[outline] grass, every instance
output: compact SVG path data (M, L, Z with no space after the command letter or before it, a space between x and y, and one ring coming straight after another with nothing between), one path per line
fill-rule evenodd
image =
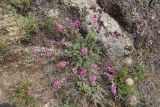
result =
M36 107L36 101L28 92L29 83L27 82L23 82L25 83L21 83L14 87L14 93L15 95L10 98L10 101L14 103L16 106L17 107Z
M29 17L25 17L21 19L20 24L20 25L22 28L22 33L23 31L22 35L21 40L20 38L21 43L26 44L28 44L30 41L33 35L34 34L38 32L39 26L38 20L33 16L31 17L30 15Z
M88 68L87 67L91 66L91 64L93 64L100 56L100 49L101 51L100 44L99 45L98 40L93 36L95 35L89 34L85 37L87 38L79 38L74 41L73 42L72 46L67 50L66 49L65 54L64 56L71 60L72 63L76 65L76 66L80 68L84 67ZM87 57L82 57L81 52L82 51L80 51L82 47L89 47L89 53Z
M117 71L116 81L115 79L116 83L115 81L118 91L118 95L119 99L124 100L124 98L128 95L132 93L132 87L131 86L127 86L127 83L126 85L125 80L129 77L130 77L129 71L129 67L127 66L125 66L123 67Z
M51 33L55 33L56 31L53 25L54 23L54 18L49 16L48 16L44 18L44 22L42 24L44 27L44 29Z
M31 6L31 4L32 0L7 0L9 4L10 4L17 9L24 12L25 11L27 11Z
M136 66L136 70L133 74L135 78L136 77L138 80L136 81L139 81L143 79L149 72L145 67L145 65L141 63Z
M22 21L22 25L23 29L29 32L36 32L38 29L38 22L37 18L33 16L28 16L30 17L25 17Z
M123 67L117 71L117 74L115 82L116 85L118 90L118 97L121 101L121 104L124 105L125 105L125 100L127 96L135 95L139 95L140 93L138 89L140 88L138 87L139 85L140 80L145 79L143 78L147 75L148 71L147 69L146 71L145 65L141 63L135 65L136 70L134 72L130 72L130 70L131 66L127 66L127 65ZM134 79L134 83L133 86L129 86L126 84L126 80L128 77L132 77L130 78Z
M1 38L0 39L0 57L1 57L5 60L9 60L11 55L10 52L10 51L5 40Z

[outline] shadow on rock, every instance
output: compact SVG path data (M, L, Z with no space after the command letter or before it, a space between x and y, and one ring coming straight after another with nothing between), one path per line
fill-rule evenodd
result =
M17 107L13 105L8 103L2 103L1 105L0 103L0 107Z

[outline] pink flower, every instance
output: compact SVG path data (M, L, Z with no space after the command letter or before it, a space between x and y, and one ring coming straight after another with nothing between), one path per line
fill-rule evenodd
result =
M36 55L41 51L39 47L36 46L33 51L34 51L34 52Z
M47 57L49 57L53 55L53 53L49 48L45 48L45 53Z
M70 27L73 27L74 25L74 23L72 19L69 19L69 23L68 21Z
M113 68L109 66L106 68L110 71L114 70L113 69Z
M88 53L88 48L84 47L81 49L81 53L84 55L87 55Z
M55 45L56 41L55 40L51 40L50 43L51 45Z
M62 38L61 43L60 41L61 45L65 45L65 38Z
M113 67L106 65L105 66L105 70L109 71L114 74L115 74L115 69Z
M93 12L92 19L93 24L96 24L98 21L98 16L95 12L94 14Z
M116 32L112 33L112 40L115 41L119 38L118 37L116 33L114 33Z
M110 65L113 63L112 60L109 59L107 63Z
M94 84L92 85L96 84L97 77L96 76L92 76L94 77L91 77L90 82L91 80L91 84Z
M65 61L61 61L58 63L58 67L63 68L65 68L67 64L67 62Z
M60 89L61 86L61 82L59 81L55 81L54 83L53 81L52 87L55 89Z
M62 28L63 28L61 24L58 22L55 23L55 24L57 32L62 32Z
M113 80L113 75L108 74L107 76L109 80Z
M114 96L117 92L116 87L117 86L111 86L111 91Z
M72 68L73 75L74 73L76 75L78 71L77 68L78 67L76 67Z
M104 69L107 70L111 69L109 65L107 64L105 64Z
M134 38L138 37L137 36L137 33L133 33L130 35Z
M99 71L100 69L100 68L97 64L93 64L92 67L93 70L95 71Z
M80 72L80 76L84 78L87 76L87 70L83 70Z
M76 29L77 28L80 26L80 21L78 19L74 21L74 25Z

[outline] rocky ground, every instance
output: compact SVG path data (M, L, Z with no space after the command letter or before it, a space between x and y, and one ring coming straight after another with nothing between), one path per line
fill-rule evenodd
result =
M90 0L86 1L82 0L41 0L35 0L32 4L29 14L33 14L39 18L39 20L46 14L55 17L55 19L61 20L63 24L67 18L79 19L82 23L78 34L85 36L86 33L92 29L92 24L90 18L94 13L98 14L99 19L97 25L93 27L97 34L97 38L101 40L107 50L106 54L109 58L113 59L113 60L119 69L122 65L122 62L125 62L127 58L132 59L132 63L139 63L143 62L148 69L149 73L146 71L147 76L138 84L138 88L140 99L138 107L159 107L160 103L160 59L160 1L158 0ZM46 37L46 32L42 30L38 30L39 34L34 36L29 44L21 44L19 40L20 40L22 31L20 25L19 19L25 16L25 12L21 12L14 10L10 11L10 7L5 5L1 5L4 0L0 5L0 37L6 41L11 52L12 56L9 61L4 61L0 56L0 103L0 107L8 107L6 102L9 102L9 97L13 95L13 86L23 81L30 81L31 85L29 86L28 93L34 97L38 102L38 107L52 107L54 101L52 89L49 86L56 76L53 72L54 66L49 63L50 58L43 56L36 56L34 52L37 45L42 50L47 47L54 52L55 57L61 53L55 46L51 46L49 42L50 38ZM114 32L118 33L118 39L116 38L116 42L113 42L113 36L112 38ZM119 104L116 105L119 107ZM86 107L89 105L83 106Z
M127 29L132 27L129 27L131 24L133 28L133 25L136 23L145 23L144 27L142 28L143 30L142 34L139 36L142 36L143 40L143 42L140 48L141 49L145 52L140 51L140 56L138 56L138 60L143 60L151 69L151 74L147 77L141 82L140 89L144 95L144 98L148 106L157 107L160 105L159 94L159 87L160 83L159 79L160 65L159 60L160 62L160 53L159 55L160 50L159 46L160 46L159 42L160 32L159 33L160 25L160 1L156 0L152 0L136 1L127 0L129 1L123 1L119 0L118 2L114 1L120 6L120 10L121 10L124 17L121 21L123 27L123 21L127 23L128 25ZM137 44L136 39L135 41L135 47ZM131 32L134 32L132 29Z

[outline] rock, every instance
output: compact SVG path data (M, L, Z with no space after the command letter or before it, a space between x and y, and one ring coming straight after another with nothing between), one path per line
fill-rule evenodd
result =
M2 91L0 89L0 100L2 96Z
M5 102L6 103L2 103L1 102L0 107L15 107L15 106L9 103Z
M133 61L133 59L131 58L127 58L129 57L125 58L125 63L129 65L132 65Z
M128 86L132 86L134 83L133 79L132 78L128 78L126 79L126 83Z
M64 2L67 6L71 7L75 7L79 13L82 17L86 27L88 32L92 32L94 28L94 31L96 31L98 39L102 41L105 46L107 50L107 54L110 58L115 59L116 59L125 55L129 55L132 51L133 49L133 45L132 41L131 41L128 33L119 25L117 21L116 21L108 14L103 11L96 2L95 0L85 0L87 1L81 0L65 0ZM99 17L95 27L92 18L94 14ZM130 46L131 48L129 50L125 47ZM115 37L113 37L113 34L116 33ZM86 14L84 16L84 9Z
M128 105L132 106L136 106L138 102L137 98L134 94L133 96L128 97L127 102Z
M4 93L0 88L0 103L4 101L5 100L5 96ZM1 106L0 105L0 107L1 107Z
M51 9L50 11L49 9L48 15L52 17L56 17L56 19L59 15L59 11L57 10Z
M46 103L43 107L55 107L56 106L56 102L52 99L50 101Z
M47 103L42 107L50 107L50 102L49 102Z

